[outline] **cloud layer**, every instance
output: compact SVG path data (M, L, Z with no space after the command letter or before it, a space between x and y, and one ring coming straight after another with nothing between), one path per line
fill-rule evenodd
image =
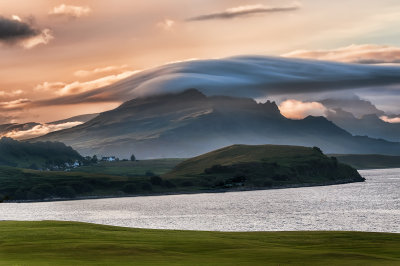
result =
M94 88L89 86L89 90L83 89L83 93L77 94L69 94L65 96L36 103L41 105L60 104L69 104L89 102L116 101L126 101L138 97L150 95L177 92L191 88L195 88L208 95L225 95L258 98L276 95L312 93L327 93L341 90L374 91L380 93L383 87L394 86L392 90L398 90L396 86L400 86L400 67L391 66L357 65L328 62L257 56L243 56L213 60L200 60L176 63L166 65L137 73L114 84L104 87ZM60 91L72 91L66 88Z
M376 45L367 44L365 45L353 45L336 49L330 50L300 50L285 54L282 56L288 57L313 59L322 60L343 62L354 63L371 64L388 63L400 63L400 47Z
M187 19L187 21L202 21L206 20L225 19L232 19L234 18L248 16L260 14L280 12L294 11L300 9L300 4L296 2L286 6L274 6L276 7L261 5L248 5L235 7L227 9L225 11L206 14L194 17Z

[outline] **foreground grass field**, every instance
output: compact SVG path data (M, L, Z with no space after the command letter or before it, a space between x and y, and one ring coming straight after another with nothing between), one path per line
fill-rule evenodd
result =
M267 232L233 233L180 231L134 229L69 222L47 222L0 222L0 265L161 265L290 265L400 265L400 234L393 234L342 232Z

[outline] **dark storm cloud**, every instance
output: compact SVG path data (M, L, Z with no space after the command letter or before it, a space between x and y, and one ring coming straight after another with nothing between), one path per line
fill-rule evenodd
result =
M228 9L222 12L211 13L198 16L187 19L187 21L202 21L206 20L225 19L232 19L238 17L248 16L260 14L280 12L294 11L300 8L300 4L294 4L289 6L275 7L269 7L261 5L245 6Z
M5 17L0 16L0 41L13 43L17 41L26 39L40 34L41 32L33 27L27 23L18 20L5 18Z

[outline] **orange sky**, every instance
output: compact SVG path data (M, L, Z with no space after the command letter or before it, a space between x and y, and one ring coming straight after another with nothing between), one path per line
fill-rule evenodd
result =
M358 43L388 44L394 46L400 46L400 40L396 37L400 28L400 2L392 0L375 1L371 0L327 1L313 0L293 1L263 0L257 1L235 0L171 0L167 1L153 0L142 1L130 0L82 0L78 1L40 0L5 0L0 2L1 17L9 19L19 19L42 33L35 37L46 38L46 42L27 48L27 42L0 42L0 106L4 106L0 120L24 122L29 121L50 121L84 113L98 112L112 108L120 104L115 102L96 104L83 104L72 106L50 106L33 109L17 108L21 102L58 97L63 94L79 93L81 86L96 86L105 85L118 80L135 71L149 68L169 62L191 58L217 58L242 54L282 55L298 50L332 49ZM193 21L189 20L198 16L230 12L236 14L249 11L265 10L258 13L252 13L227 19L217 18ZM265 11L275 7L284 8L294 8L279 12Z

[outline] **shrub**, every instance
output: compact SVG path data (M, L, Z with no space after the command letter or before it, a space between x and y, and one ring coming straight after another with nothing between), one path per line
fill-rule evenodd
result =
M136 188L135 184L129 183L127 184L125 184L122 189L122 191L128 194L132 194L132 193L136 192L137 189Z
M149 183L143 183L142 186L142 190L149 191L153 190L152 189L152 185Z
M145 172L145 176L151 177L156 175L151 171L149 170Z
M152 176L150 179L150 181L152 185L156 185L160 186L162 184L163 180L158 176Z
M168 180L167 180L163 181L163 182L162 186L168 188L175 188L176 186L175 184Z
M61 197L64 198L74 198L76 197L76 193L74 189L72 187L68 186L60 186L55 188L55 196Z
M189 187L194 185L193 182L189 181L185 181L180 184L184 187Z

